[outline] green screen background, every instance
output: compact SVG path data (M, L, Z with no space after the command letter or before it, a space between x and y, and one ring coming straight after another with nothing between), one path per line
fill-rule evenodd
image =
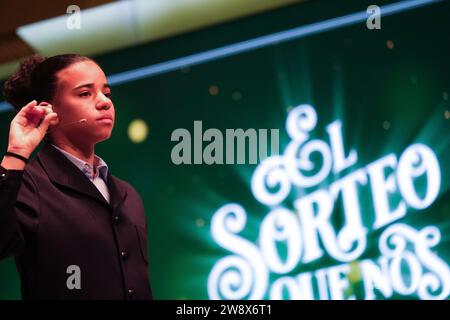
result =
M438 226L443 237L435 249L438 255L448 263L450 259L449 173L450 153L449 135L450 81L449 3L446 1L381 18L382 30L367 30L365 22L270 46L233 56L112 87L116 111L116 125L111 139L98 145L96 152L106 160L113 174L130 182L140 193L144 201L149 227L149 249L151 281L155 299L208 299L207 278L214 264L228 253L212 240L209 226L214 212L226 203L235 202L244 206L249 217L243 236L256 244L260 222L269 209L255 200L250 189L250 178L257 165L173 165L170 156L175 142L170 141L172 130L186 128L193 133L193 120L202 120L204 132L207 128L231 128L280 129L280 152L290 140L285 131L286 115L291 108L304 103L313 104L318 114L318 126L315 131L323 133L325 125L337 119L342 119L346 149L355 148L358 152L357 167L361 167L389 153L399 156L406 147L415 142L425 143L435 151L441 167L441 189L438 197L430 207L421 211L410 210L402 221L416 228L431 225ZM310 1L157 42L138 46L96 57L107 75L161 62L229 44L366 9L372 2L358 1ZM0 262L0 299L20 299L20 281L12 258ZM143 143L135 144L129 140L127 132L130 122L138 118L147 121L150 136ZM371 193L360 196L364 223L368 227L373 221ZM294 268L293 274L339 264L326 256L316 262ZM1 150L5 150L12 112L0 113ZM375 244L380 230L368 234L368 245L361 259L379 257ZM338 204L334 215L338 224L341 209ZM216 85L219 93L212 95L208 90ZM387 45L388 39L395 45L391 50ZM291 199L283 203L288 207L292 205Z

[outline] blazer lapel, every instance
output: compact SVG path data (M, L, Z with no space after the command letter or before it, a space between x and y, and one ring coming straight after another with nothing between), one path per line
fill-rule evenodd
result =
M41 164L52 182L59 185L73 190L96 200L108 206L110 206L95 186L85 175L82 171L78 168L59 151L48 143L46 141L37 156ZM113 195L111 193L111 199L113 199Z
M120 182L120 180L113 176L108 172L107 183L108 189L110 193L110 206L115 210L123 203L127 196L127 192Z

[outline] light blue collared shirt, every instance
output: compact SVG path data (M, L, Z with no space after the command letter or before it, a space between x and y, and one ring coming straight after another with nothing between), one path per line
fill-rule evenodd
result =
M108 203L110 202L110 196L108 188L106 184L107 180L108 167L104 160L96 155L94 155L94 165L96 169L95 172L92 166L86 162L65 151L53 144L51 145L58 150L65 156L78 168L83 172L86 176L96 187L103 196Z

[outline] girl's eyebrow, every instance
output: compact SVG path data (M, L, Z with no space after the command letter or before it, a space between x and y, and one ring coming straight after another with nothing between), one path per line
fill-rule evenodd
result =
M86 83L88 84L83 84L78 86L73 89L74 90L76 90L83 87L87 87L90 88L94 86L94 83ZM111 89L110 88L112 87L107 83L106 83L102 86L105 88Z

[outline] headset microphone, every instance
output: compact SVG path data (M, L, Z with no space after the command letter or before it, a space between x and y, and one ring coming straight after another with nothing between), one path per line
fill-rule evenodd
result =
M83 123L87 122L87 119L83 118L82 119L72 122L62 125L59 126L47 132L48 133L50 133L61 128L76 124Z

